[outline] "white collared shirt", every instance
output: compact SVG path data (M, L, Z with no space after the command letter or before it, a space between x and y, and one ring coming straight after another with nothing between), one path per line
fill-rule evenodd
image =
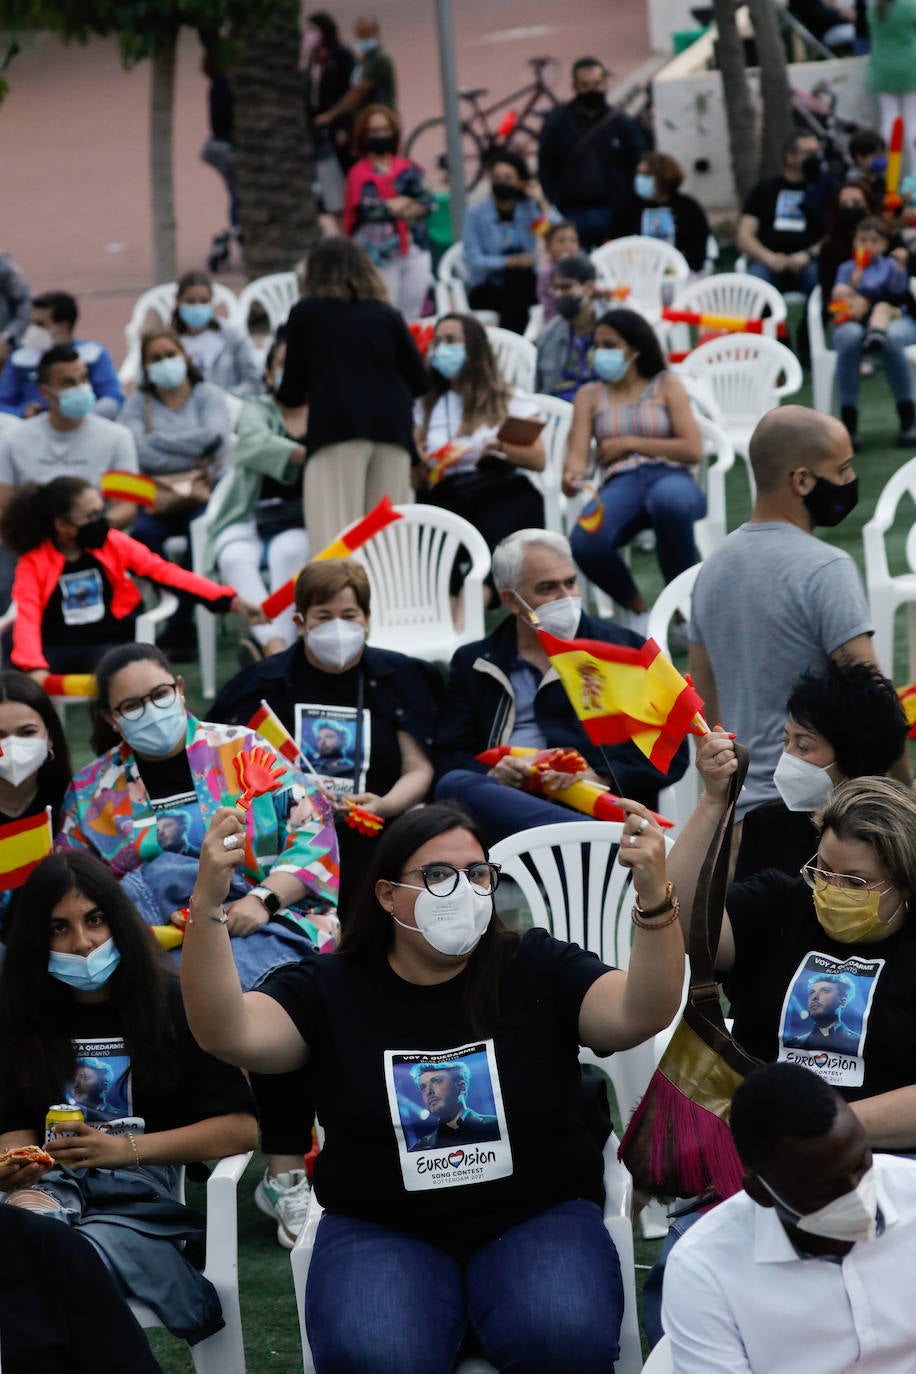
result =
M857 1243L840 1263L799 1256L773 1209L758 1206L743 1192L727 1200L695 1224L673 1248L666 1264L663 1298L663 1326L671 1341L676 1374L847 1374L847 1370L873 1374L913 1374L916 1369L916 1162L889 1155L874 1155L884 1232L875 1241Z

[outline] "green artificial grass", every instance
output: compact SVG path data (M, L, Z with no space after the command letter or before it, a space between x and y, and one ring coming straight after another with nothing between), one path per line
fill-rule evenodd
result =
M248 1374L298 1374L301 1364L298 1326L288 1253L275 1242L275 1226L254 1207L253 1192L264 1161L256 1155L239 1189L240 1288ZM860 436L864 445L856 460L860 489L859 505L849 518L834 530L818 531L820 537L849 551L864 575L861 529L873 512L877 498L892 473L913 455L893 447L897 424L893 401L880 373L863 381L860 403ZM746 467L740 458L727 480L727 511L730 530L741 524L751 511ZM150 1332L151 1344L165 1374L185 1374L193 1368L187 1348L163 1331ZM901 503L900 516L887 541L891 574L905 571L904 544L916 512L911 503ZM91 757L86 713L79 707L67 711L67 729L75 767L82 767ZM650 605L663 587L654 554L632 550L633 574ZM235 670L235 636L231 620L225 620L218 642L218 682L224 683ZM186 683L189 707L206 719L206 704L201 697L198 665L193 663L178 665ZM895 680L900 686L908 681L908 652L900 623L895 648ZM636 1228L636 1266L651 1266L660 1251L661 1241L645 1242ZM189 1186L191 1205L203 1206L203 1193ZM811 404L809 384L794 401ZM637 1267L637 1286L640 1293L646 1269Z

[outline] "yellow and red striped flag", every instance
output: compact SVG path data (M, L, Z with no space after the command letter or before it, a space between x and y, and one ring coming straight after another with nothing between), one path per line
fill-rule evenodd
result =
M43 812L11 822L0 828L0 891L10 891L19 888L41 861L51 853L53 845L53 835L50 806Z
M916 739L916 682L906 687L898 689L898 695L910 726L909 738Z
M269 742L277 751L293 765L297 764L300 757L300 751L293 736L289 732L263 698L259 709L248 722L248 727L254 730Z
M44 690L48 696L66 696L97 697L97 682L94 674L53 674L49 673L42 684Z
M100 483L101 494L108 500L124 500L148 509L153 509L156 503L157 489L155 481L145 475L122 470L111 469L102 475Z
M368 514L354 523L329 545L308 561L316 561L333 558L345 558L377 534L388 525L400 519L400 515L393 507L390 498L386 495ZM262 602L261 608L268 620L274 619L293 603L295 586L299 573Z
M590 512L587 505L578 518L577 523L585 532L591 534L597 532L603 522L604 514L603 502L596 487L592 483L583 482L582 487L590 496L594 507Z
M697 720L697 729L706 726L700 714L704 703L693 687L678 672L652 639L638 649L604 642L584 640L561 640L539 629L539 637L590 740L596 745L621 743L631 739L655 767L667 774L672 758Z

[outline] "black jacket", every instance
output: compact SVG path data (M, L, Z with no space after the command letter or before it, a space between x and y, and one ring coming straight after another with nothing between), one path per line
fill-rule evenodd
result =
M452 660L436 753L438 777L457 768L487 773L487 766L476 761L475 755L497 745L507 744L514 724L515 707L510 675L517 653L516 619L510 615L487 638L459 649ZM597 774L608 779L608 767L600 748L592 744L576 716L556 672L550 668L535 696L535 715L549 746L577 748ZM686 743L678 750L667 776L656 769L632 742L604 747L622 794L655 809L659 791L683 776L689 760ZM583 614L575 636L638 648L644 642L631 632Z
M641 199L634 198L630 207L629 217L623 221L622 228L624 233L638 235L643 233L643 212L648 209L665 208L670 209L674 222L674 245L686 259L691 271L701 271L704 265L710 228L705 212L700 204L693 197L675 191L665 206L655 206Z
M615 215L624 216L633 196L633 177L644 146L641 130L633 118L610 108L596 120L585 117L576 101L558 107L544 124L539 141L539 179L547 199L565 214L571 209L599 206L615 210Z

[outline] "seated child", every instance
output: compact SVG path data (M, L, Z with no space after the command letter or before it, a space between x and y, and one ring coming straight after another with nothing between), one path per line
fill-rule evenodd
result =
M543 307L543 326L558 316L558 311L551 287L551 275L554 267L561 258L580 252L580 246L577 228L571 221L563 220L550 226L544 238L546 256L538 270L536 291L538 303Z

